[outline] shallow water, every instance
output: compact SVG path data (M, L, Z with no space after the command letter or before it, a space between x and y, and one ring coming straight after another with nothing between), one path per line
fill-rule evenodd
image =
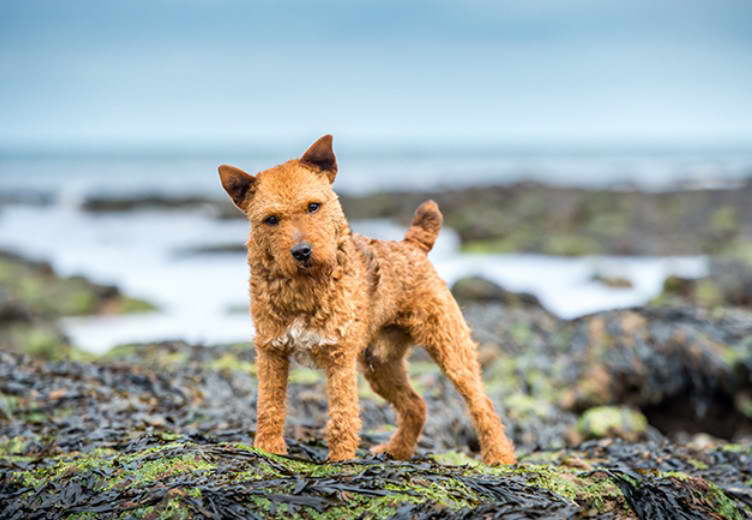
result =
M140 212L91 216L70 205L56 205L44 208L12 206L6 208L0 220L0 246L48 260L62 274L83 274L98 282L118 284L126 293L155 302L161 310L157 313L123 316L104 316L64 319L63 326L75 345L98 353L120 343L173 339L210 343L248 340L254 334L246 309L248 304L248 270L244 254L181 255L176 252L187 247L211 244L243 243L247 237L247 224L243 221L218 221L201 212ZM671 273L693 278L704 275L707 269L704 257L581 257L577 258L516 254L492 255L468 255L459 252L459 242L452 230L443 230L431 257L441 275L449 285L463 276L479 274L497 282L509 289L533 292L550 311L565 319L600 310L641 305L657 294L665 277ZM387 239L400 239L405 230L387 221L353 222L354 230L370 236ZM630 289L611 289L591 280L594 273L624 276L633 282Z

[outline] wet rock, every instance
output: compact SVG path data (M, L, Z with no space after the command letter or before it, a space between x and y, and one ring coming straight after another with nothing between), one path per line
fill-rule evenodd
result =
M57 323L58 319L64 316L113 313L146 312L154 310L154 306L145 301L124 295L116 286L94 283L81 276L62 277L55 273L49 263L25 258L13 252L0 251L0 350L27 353L41 359L63 359L83 355L72 346Z
M186 257L206 255L229 254L246 254L247 251L247 247L245 243L221 243L217 244L209 244L186 247L178 249L173 252L174 256L181 258Z
M572 347L569 353L570 364L563 376L572 389L562 393L560 403L568 409L581 411L594 406L610 404L625 404L641 409L652 425L665 433L684 431L690 433L705 432L728 439L749 434L752 429L752 423L736 405L737 396L746 394L752 385L749 368L752 352L752 314L736 311L711 314L700 309L685 307L639 309L601 313L573 321L572 326Z
M629 279L617 276L611 276L603 274L597 273L592 277L592 281L596 282L611 288L623 289L624 288L633 288L633 283Z
M631 254L662 255L714 253L744 237L752 237L752 208L748 202L752 197L752 185L737 189L679 190L656 193L555 187L532 183L521 183L507 186L489 186L426 192L396 192L341 198L348 218L394 218L406 224L419 203L430 198L436 200L445 216L445 223L457 231L466 250L481 252L536 252L561 255L604 254Z
M534 308L511 308L498 305L467 305L463 311L481 348L485 382L491 395L508 416L527 418L520 422L510 419L509 425L518 441L533 444L542 438L555 445L557 435L562 446L577 440L566 438L568 429L558 430L559 425L571 426L589 408L606 405L627 406L644 413L652 427L672 438L704 432L724 439L744 439L752 433L752 312L740 309L706 310L684 306L660 307L603 312L571 321L560 320Z
M92 213L115 213L145 210L184 210L212 208L219 204L217 200L199 196L167 196L155 194L123 196L89 196L81 205L81 210Z
M36 359L47 360L66 360L76 357L86 358L86 354L75 349L60 327L55 322L35 319L29 323L7 323L0 325L0 351L26 354Z
M719 294L718 298L721 304L752 307L752 262L742 258L734 257L718 257L711 259L709 279L713 282Z
M453 294L459 303L465 303L473 302L478 303L498 303L509 306L529 306L542 307L538 299L535 295L524 292L512 292L489 280L478 276L470 276L458 280L451 288Z
M57 275L49 264L45 262L27 259L15 253L0 251L0 289L5 295L4 302L7 306L16 301L19 306L17 314L26 314L45 319L53 319L63 316L124 312L138 312L155 309L145 301L124 296L116 286L93 283L81 275L64 277ZM7 307L5 313L12 313Z
M752 260L741 255L728 254L711 257L709 264L709 272L707 276L700 279L688 279L675 276L666 278L661 294L652 302L657 305L673 305L684 303L709 308L718 308L732 306L752 307Z
M32 319L32 315L31 311L28 307L11 296L8 291L0 287L0 326L12 322L22 322L29 323Z
M606 439L570 448L522 452L518 465L490 469L464 454L420 446L419 455L406 463L371 457L365 449L376 440L367 435L355 461L327 465L321 431L315 428L324 410L303 404L302 388L317 402L316 383L291 383L292 427L288 429L289 458L253 450L255 389L252 350L246 345L209 348L172 342L156 345L121 347L100 361L44 363L0 352L0 514L1 518L57 517L61 511L105 518L163 516L271 517L281 515L348 517L468 518L495 515L529 518L646 518L646 514L691 518L740 518L749 513L748 481L752 478L752 447L746 445L681 446L664 441L629 443ZM365 420L381 407L365 397Z
M340 199L348 219L390 218L408 225L417 206L425 200L434 199L439 203L447 226L457 231L465 250L479 252L533 252L560 255L607 254L626 255L664 255L717 253L740 241L748 243L752 234L752 185L731 189L680 189L658 193L652 192L557 187L533 183L516 184L418 192L387 192L356 196L341 194ZM81 208L90 212L118 212L144 210L206 210L219 218L243 218L243 214L227 200L195 196L171 197L157 194L127 197L90 196Z

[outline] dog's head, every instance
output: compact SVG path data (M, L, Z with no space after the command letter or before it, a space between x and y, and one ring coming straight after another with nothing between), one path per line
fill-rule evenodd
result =
M332 135L325 135L319 139L298 159L294 159L259 173L253 176L233 166L223 165L219 167L221 182L233 202L250 220L252 231L249 246L251 254L262 260L268 269L290 276L319 276L331 273L337 261L338 240L347 225L336 195L331 188L337 172L336 160L332 147Z

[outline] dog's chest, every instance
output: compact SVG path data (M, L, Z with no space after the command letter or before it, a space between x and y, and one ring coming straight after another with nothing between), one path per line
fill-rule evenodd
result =
M331 346L336 344L335 340L323 336L317 331L306 327L305 321L301 318L297 318L290 325L285 332L276 338L271 342L272 346L286 352L294 358L294 360L303 365L315 368L315 364L312 357L312 352L323 347Z

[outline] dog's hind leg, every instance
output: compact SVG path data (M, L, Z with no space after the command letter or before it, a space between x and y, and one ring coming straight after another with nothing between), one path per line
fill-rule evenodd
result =
M506 436L501 422L490 399L486 396L477 357L477 346L473 340L459 308L446 287L442 287L441 292L427 295L418 301L422 303L414 308L409 320L410 333L418 344L423 345L457 389L465 401L480 442L482 459L486 464L512 464L516 462L513 443Z
M359 360L365 376L373 390L391 404L397 413L397 429L389 441L373 448L372 453L386 453L397 459L408 459L413 455L417 441L426 420L426 406L424 401L411 385L409 380L406 357L409 349L410 338L403 332L395 330L381 333L368 348L360 356Z

